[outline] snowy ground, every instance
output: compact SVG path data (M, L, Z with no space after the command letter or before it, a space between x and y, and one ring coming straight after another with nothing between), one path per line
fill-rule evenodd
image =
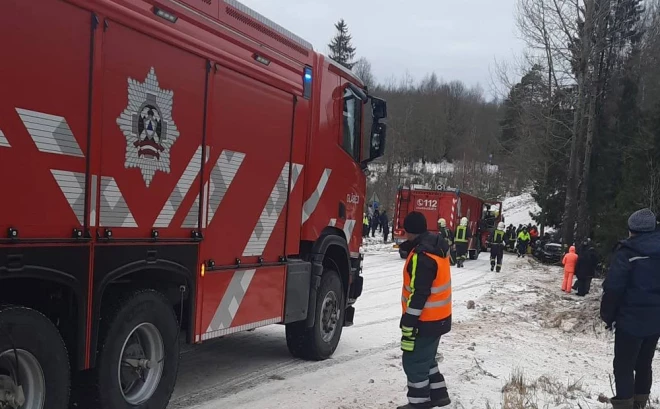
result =
M593 291L585 300L559 291L561 275L560 268L539 265L533 260L505 256L503 273L490 273L487 255L482 253L480 260L466 262L466 269L452 269L454 320L453 331L443 338L438 353L441 371L445 374L453 403L449 408L606 408L597 399L600 394L612 396L610 381L613 339L598 320L598 301L601 283L594 280ZM405 378L400 365L399 333L401 270L403 262L390 245L380 245L370 241L365 247L365 291L356 304L355 326L345 329L338 350L332 359L322 362L308 362L292 359L287 353L283 327L274 326L225 338L199 346L183 356L178 383L169 409L214 409L218 408L249 409L287 408L292 409L387 409L405 402ZM656 381L653 393L660 396L660 383ZM476 301L475 310L465 307L470 300ZM660 373L657 362L653 369Z

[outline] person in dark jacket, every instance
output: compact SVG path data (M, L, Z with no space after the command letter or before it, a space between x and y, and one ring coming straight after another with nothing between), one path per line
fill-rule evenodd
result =
M589 293L591 282L595 274L598 264L598 256L590 240L586 240L583 244L580 251L575 273L577 279L575 288L578 296L585 296Z
M500 273L502 266L502 262L505 243L504 237L505 235L505 224L502 222L500 222L497 227L490 235L488 240L491 248L490 257L491 271L495 270Z
M383 235L384 243L388 243L389 227L389 220L385 209L383 211L380 217L380 227L381 225Z
M611 401L615 409L643 409L647 403L652 383L652 362L660 334L660 232L656 232L656 217L650 209L642 209L632 214L628 220L629 238L620 242L612 258L611 265L603 285L603 296L601 301L600 314L608 329L615 329L614 368L616 395Z
M444 377L440 372L436 359L440 338L451 330L452 305L451 300L451 279L448 255L449 249L448 243L437 235L429 233L424 215L418 212L411 212L405 217L404 224L407 241L412 249L403 270L402 305L402 315L400 326L402 334L401 343L403 368L408 382L408 403L397 409L426 409L450 405L450 401Z
M454 234L451 229L447 228L446 219L440 218L437 223L438 229L438 234L442 239L446 241L450 249L453 247ZM455 265L455 259L453 255L449 251L450 259L450 265Z
M374 210L374 214L372 218L370 226L371 228L372 238L375 237L375 233L379 226L381 217L380 214L379 210L377 208Z

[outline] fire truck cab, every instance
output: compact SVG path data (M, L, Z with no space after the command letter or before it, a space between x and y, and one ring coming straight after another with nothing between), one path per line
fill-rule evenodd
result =
M100 409L166 408L176 382L180 337L191 344L271 324L285 324L287 345L293 355L307 359L324 360L334 353L344 326L351 326L363 284L359 225L365 200L367 164L384 153L387 109L385 101L372 96L352 72L314 50L310 43L235 0L4 0L0 5L0 166L0 344L0 408L68 409L71 371L87 371L98 387ZM363 134L365 115L372 115L372 128Z

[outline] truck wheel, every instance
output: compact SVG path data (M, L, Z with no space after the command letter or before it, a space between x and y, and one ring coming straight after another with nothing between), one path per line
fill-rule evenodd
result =
M326 269L323 274L318 292L316 306L316 314L314 325L307 329L305 321L287 324L286 329L287 346L293 356L310 360L324 360L330 357L335 351L339 342L343 328L344 302L344 293L342 284L338 273L332 270Z
M70 383L69 363L67 349L59 332L50 320L36 310L17 306L2 306L0 310L0 408L66 409L69 403ZM22 386L22 396L20 396L17 386Z
M98 389L102 409L165 409L173 391L179 365L178 325L173 309L167 299L155 290L139 290L117 297L118 301L104 311L102 321L104 325L101 330L102 348L99 356L98 373Z
M480 253L478 249L474 249L469 251L469 256L470 260L477 260L479 256Z

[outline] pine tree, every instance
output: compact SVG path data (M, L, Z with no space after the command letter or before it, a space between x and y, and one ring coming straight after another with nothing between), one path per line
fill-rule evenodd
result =
M350 70L355 64L354 59L356 48L351 45L352 36L348 32L348 27L344 19L340 19L335 25L337 33L330 43L329 46L331 53L330 58L342 65Z

